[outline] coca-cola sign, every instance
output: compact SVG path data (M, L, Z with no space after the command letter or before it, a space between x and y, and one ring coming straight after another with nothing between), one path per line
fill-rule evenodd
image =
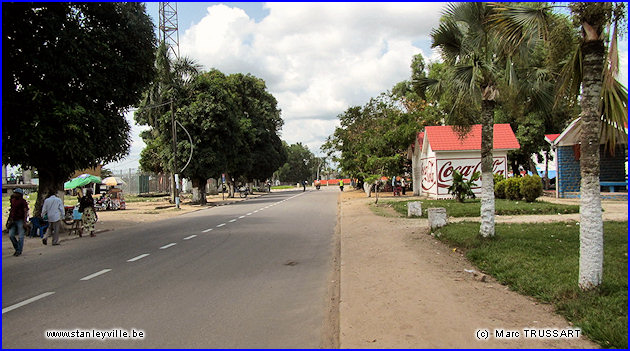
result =
M448 194L447 189L452 183L452 175L455 170L462 174L465 180L469 180L475 172L481 173L481 163L480 158L466 158L464 159L426 159L423 165L423 176L422 187L424 191L428 191L434 187L437 182L437 195L443 195ZM507 167L506 157L495 157L493 160L493 173L503 175L505 178ZM475 184L472 191L479 192L481 184L481 178Z

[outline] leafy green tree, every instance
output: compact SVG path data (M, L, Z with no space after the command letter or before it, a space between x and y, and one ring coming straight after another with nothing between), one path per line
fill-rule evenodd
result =
M3 163L35 168L39 171L39 189L34 215L39 215L44 198L48 192L61 190L64 182L74 171L119 160L127 154L130 145L129 134L130 128L124 116L124 111L137 103L144 89L154 76L153 60L155 48L154 27L142 3L13 3L3 4L2 19L3 51Z
M308 147L299 142L298 143L289 145L283 141L283 144L286 150L287 156L287 160L285 164L277 170L276 176L283 182L296 183L311 179L312 175L313 164L315 161L315 156L308 148Z
M357 106L349 108L339 116L341 126L336 128L334 134L330 136L321 148L331 156L337 152L341 154L334 159L339 163L342 172L360 180L376 175L384 175L403 174L406 164L406 151L422 125L421 121L417 114L403 112L393 94L384 94L372 99L363 107Z

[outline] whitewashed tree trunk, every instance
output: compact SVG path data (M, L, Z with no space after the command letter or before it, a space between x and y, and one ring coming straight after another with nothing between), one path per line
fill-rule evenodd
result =
M367 196L367 197L371 197L372 187L372 185L367 183L368 182L364 182L363 187L365 192Z
M603 222L601 210L600 176L600 158L599 154L600 146L599 138L600 132L601 90L603 65L605 54L604 44L600 39L584 43L582 47L583 59L583 73L581 107L582 108L581 119L580 168L581 173L580 202L580 240L579 287L584 290L593 289L601 284L603 272L603 255L604 251L603 234Z
M494 190L493 167L493 146L494 108L495 102L491 100L482 100L482 124L481 147L482 192L481 195L481 216L480 235L483 237L492 237L495 233L495 205Z
M414 152L412 156L412 160L413 192L413 196L421 196L421 187L423 172L421 161L421 151L419 143L416 137Z

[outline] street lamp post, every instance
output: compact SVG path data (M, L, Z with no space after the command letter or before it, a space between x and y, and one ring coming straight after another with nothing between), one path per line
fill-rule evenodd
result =
M172 179L173 197L173 201L178 209L180 208L179 189L179 181L177 171L177 159L176 150L177 152L176 146L177 142L176 127L174 116L174 110L173 101L172 99L170 105L171 111L172 132L173 166Z

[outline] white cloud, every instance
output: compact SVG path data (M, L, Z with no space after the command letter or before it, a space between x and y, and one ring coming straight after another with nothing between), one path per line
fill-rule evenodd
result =
M196 60L208 69L214 67L228 74L238 72L251 73L265 80L271 93L278 99L285 125L282 135L289 144L301 141L317 150L326 137L334 131L336 116L352 105L363 105L371 98L391 88L395 83L409 78L411 57L420 52L428 58L432 53L413 44L428 41L430 31L438 22L443 4L435 3L268 3L264 5L270 14L257 23L241 9L220 5L208 7L207 14L202 20L185 31L180 41L180 49L183 54Z

